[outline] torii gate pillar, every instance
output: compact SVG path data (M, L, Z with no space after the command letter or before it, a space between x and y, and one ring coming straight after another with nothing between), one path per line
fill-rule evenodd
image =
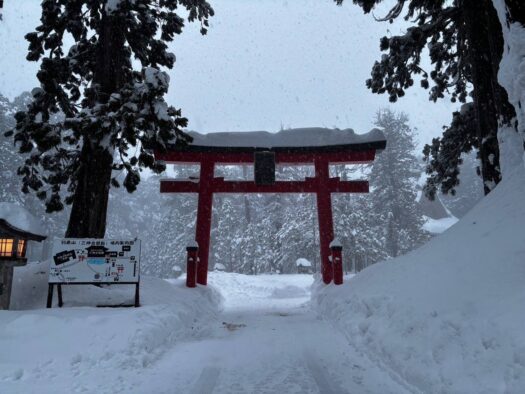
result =
M318 186L316 194L318 218L320 241L321 271L324 284L331 283L333 274L331 267L330 256L330 244L334 237L333 222L331 197L331 193L328 187L329 171L329 165L328 161L327 160L315 160L315 173Z
M214 175L214 161L205 162L201 162L197 213L196 234L195 238L199 246L199 258L197 266L197 283L203 285L207 285L208 263L209 256L210 240L212 216L213 196L212 183Z

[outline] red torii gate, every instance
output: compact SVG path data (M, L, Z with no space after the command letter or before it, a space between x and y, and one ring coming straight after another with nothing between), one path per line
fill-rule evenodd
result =
M354 164L369 163L374 160L376 152L384 149L386 145L383 133L377 129L363 135L357 135L350 129L342 130L336 129L310 128L285 130L274 134L263 132L214 133L203 135L196 133L189 133L194 139L192 144L175 144L164 150L155 150L155 159L169 163L200 164L200 176L198 180L189 180L171 179L161 180L160 189L161 193L198 193L198 204L196 230L196 241L198 245L197 284L206 285L207 280L213 197L213 193L316 193L317 204L320 240L321 270L324 283L328 284L334 279L330 255L330 244L334 238L331 197L331 193L367 193L369 189L368 181L341 181L338 177L330 178L329 171L329 164ZM242 164L255 164L255 181L226 181L221 177L214 177L215 164L229 165ZM275 181L275 164L300 165L314 164L315 168L315 177L308 177L303 181ZM342 272L336 283L342 283Z

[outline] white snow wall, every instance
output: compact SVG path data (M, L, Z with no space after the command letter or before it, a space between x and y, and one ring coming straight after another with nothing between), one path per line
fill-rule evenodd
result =
M514 106L517 116L518 134L512 128L506 127L500 127L498 134L500 153L501 169L504 177L509 174L510 170L521 163L525 164L525 156L523 146L523 142L525 138L525 28L518 22L510 23L507 19L507 11L505 0L493 0L493 4L497 11L502 27L504 42L504 50L502 59L499 70L498 77L500 83L506 90L508 94L510 103Z

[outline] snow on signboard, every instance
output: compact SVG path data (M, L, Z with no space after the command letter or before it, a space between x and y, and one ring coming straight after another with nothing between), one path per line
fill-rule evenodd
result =
M139 283L141 240L112 240L90 239L59 239L54 242L49 274L49 283Z

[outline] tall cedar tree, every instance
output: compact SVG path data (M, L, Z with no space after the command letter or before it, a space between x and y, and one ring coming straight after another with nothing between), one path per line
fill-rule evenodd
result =
M105 237L109 186L120 187L119 174L124 176L122 183L128 192L133 192L140 181L140 171L146 167L159 174L166 167L163 163L155 161L153 155L145 150L144 146L164 147L168 142L189 140L180 129L188 123L179 110L167 105L163 98L168 89L169 77L160 67L172 68L176 57L168 51L167 44L183 31L185 20L175 12L184 7L189 22L197 20L201 23L201 33L205 34L213 8L204 0L43 0L42 5L41 25L25 36L29 43L28 61L41 61L37 76L41 86L32 90L33 101L24 112L17 112L14 139L21 153L30 155L18 171L23 178L23 192L34 191L45 203L48 212L63 210L63 202L72 206L66 237ZM70 40L74 42L66 52L64 44ZM56 113L63 113L62 120L56 120Z
M397 114L388 109L383 109L376 114L375 125L382 128L386 137L389 142L386 148L375 160L370 176L370 184L372 188L371 199L371 206L373 211L381 214L378 219L384 235L384 250L389 256L394 257L401 255L418 246L428 239L428 235L422 228L424 222L422 214L416 201L417 194L416 186L420 173L417 159L414 154L415 145L413 139L413 132L408 125L408 116L403 113Z
M491 0L397 0L395 6L380 21L394 21L402 12L407 2L408 6L404 19L414 22L404 35L384 37L380 40L380 48L387 53L373 65L370 79L365 82L374 93L388 93L392 102L403 96L407 88L413 86L415 76L419 75L421 87L430 90L429 98L434 101L449 93L453 101L466 102L470 93L473 99L472 105L464 106L462 111L454 113L451 126L446 129L442 137L434 139L431 145L425 146L424 153L429 162L427 169L428 178L425 190L430 199L434 197L439 186L444 193L452 192L459 183L459 168L462 153L478 149L485 194L491 191L501 179L497 134L498 126L510 126L515 114L513 107L509 104L506 92L498 83L497 74L503 50L503 40L501 26ZM383 0L352 0L368 13ZM427 47L432 65L430 73L420 67L422 52ZM337 4L342 4L344 0L335 0ZM469 93L470 85L474 90Z

